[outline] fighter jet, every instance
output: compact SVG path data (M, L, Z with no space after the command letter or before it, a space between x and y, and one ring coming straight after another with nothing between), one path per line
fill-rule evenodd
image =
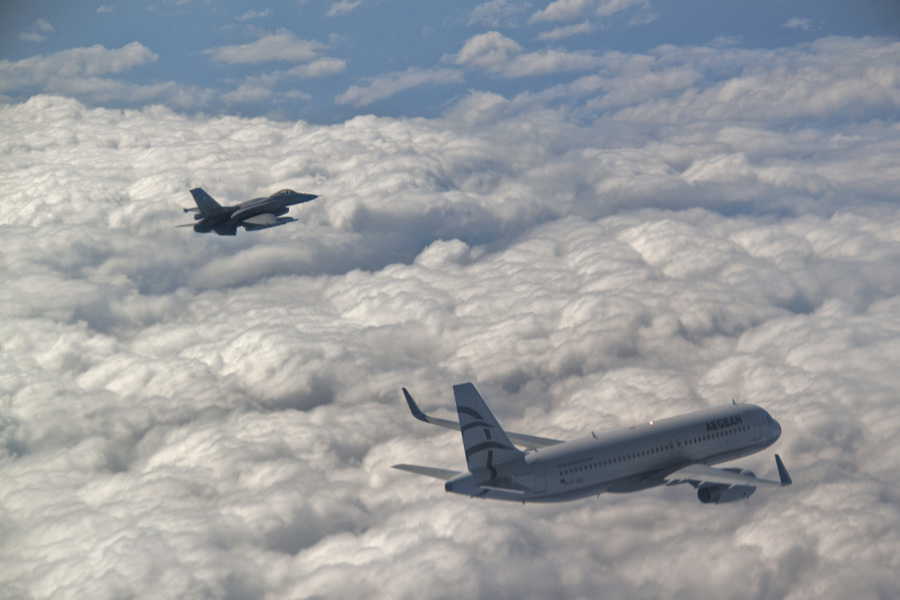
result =
M282 225L297 220L291 217L280 217L289 211L289 206L307 202L317 198L317 195L299 193L289 189L283 189L267 197L256 198L231 206L222 206L200 187L189 190L197 204L197 208L183 208L184 212L198 212L194 217L197 223L181 225L179 227L193 226L195 232L206 233L213 231L220 235L234 236L239 226L248 231L253 231Z
M567 442L504 431L472 383L453 386L459 421L437 418L423 413L406 389L402 390L415 419L442 427L461 431L468 472L419 465L399 464L393 468L445 480L445 491L474 497L526 502L559 502L608 493L633 492L661 485L688 483L694 487L701 503L723 503L739 501L752 495L758 486L778 487L790 485L792 481L778 454L774 455L779 481L757 478L752 471L736 467L716 468L711 465L754 454L773 444L781 436L782 428L763 408L750 404L735 404L703 410Z

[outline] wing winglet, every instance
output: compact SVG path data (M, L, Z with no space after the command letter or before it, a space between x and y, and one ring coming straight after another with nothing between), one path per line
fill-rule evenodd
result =
M792 480L782 460L778 454L775 454L776 465L777 467L780 480L782 486L787 486L792 484Z
M412 415L418 420L431 424L445 428L459 431L460 427L459 422L455 421L434 417L423 412L414 400L406 388L402 388L403 393L409 406ZM553 445L561 443L563 441L553 439L516 433L506 431L507 435L513 443L521 445L528 448L535 448Z
M426 414L419 408L406 388L402 388L402 390L412 413L415 418L421 421L449 429L455 430L459 430L460 426L458 422L434 417Z
M404 387L402 391L412 413L415 418L424 422L428 422L428 418L425 414L418 406L406 388Z

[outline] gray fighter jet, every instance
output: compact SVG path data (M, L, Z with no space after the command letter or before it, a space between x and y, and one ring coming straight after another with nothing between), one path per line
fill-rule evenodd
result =
M183 212L195 212L196 224L186 224L178 227L192 226L196 232L205 233L213 231L220 235L236 235L237 227L244 227L248 232L282 225L297 220L291 217L281 217L289 211L289 206L306 202L316 199L317 195L299 193L289 189L284 189L266 197L252 199L232 206L222 206L200 187L189 190L198 206L194 208L185 208Z

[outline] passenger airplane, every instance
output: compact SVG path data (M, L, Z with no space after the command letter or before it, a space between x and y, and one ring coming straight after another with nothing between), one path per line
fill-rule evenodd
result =
M615 493L633 492L656 486L688 483L695 487L701 503L723 503L748 498L758 486L786 486L793 482L777 453L775 457L780 482L757 478L752 471L735 468L715 468L710 465L753 454L771 445L781 436L781 426L762 408L749 404L736 404L703 410L568 442L508 432L502 429L472 383L453 386L459 422L432 417L421 411L407 390L402 390L414 417L426 423L461 431L469 473L419 465L397 464L394 468L445 480L445 491L476 497L525 502L557 502L578 499L606 492ZM525 447L526 451L514 447L513 441Z

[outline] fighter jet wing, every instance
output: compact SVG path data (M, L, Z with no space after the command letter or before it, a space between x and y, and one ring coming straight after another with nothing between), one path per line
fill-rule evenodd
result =
M456 430L460 430L460 426L458 422L434 417L426 414L419 408L406 388L401 388L414 417L421 421L449 429ZM553 439L505 431L508 438L514 443L530 448L535 448L548 446L562 443L562 441Z
M274 226L279 224L279 222L275 215L270 213L264 213L242 220L241 225L248 224L259 226Z

